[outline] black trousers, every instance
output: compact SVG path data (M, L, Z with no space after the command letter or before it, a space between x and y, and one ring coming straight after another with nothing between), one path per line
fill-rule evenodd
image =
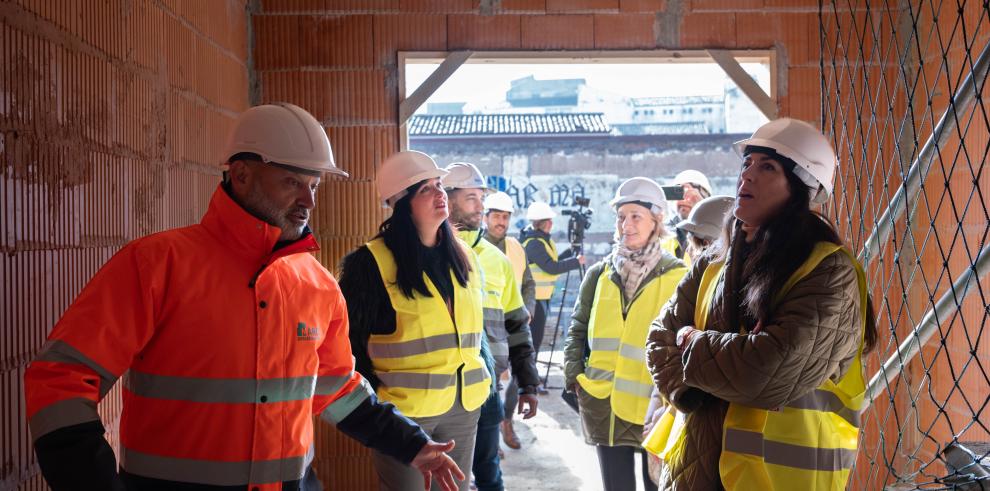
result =
M643 450L628 446L611 446L596 445L602 478L604 491L635 491L637 488L635 480L635 467L636 453L640 455L643 483L645 491L657 491L657 487L649 478L647 455Z

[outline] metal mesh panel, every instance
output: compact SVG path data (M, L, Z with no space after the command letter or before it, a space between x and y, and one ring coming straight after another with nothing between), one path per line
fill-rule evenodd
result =
M822 126L834 143L839 159L835 196L827 211L866 266L881 335L878 347L867 359L867 406L863 418L859 457L849 484L850 489L990 489L990 444L990 343L987 339L990 292L987 238L990 233L990 175L985 164L990 146L986 78L990 57L990 13L986 2L931 0L917 2L842 0L820 5L822 93Z

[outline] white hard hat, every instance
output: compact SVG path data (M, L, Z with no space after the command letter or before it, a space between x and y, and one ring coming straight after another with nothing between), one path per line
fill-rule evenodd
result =
M223 158L227 159L239 153L253 153L259 155L264 162L297 168L301 170L319 173L324 172L347 177L347 173L337 168L333 156L331 146L324 127L309 113L300 107L286 103L273 103L250 108L239 115L228 138Z
M457 162L449 165L445 168L447 175L443 177L442 182L445 189L488 189L486 183L485 178L477 167L473 164L465 162Z
M515 212L511 197L504 192L500 191L487 196L484 201L484 205L486 212L492 210L503 211L511 213Z
M551 219L557 216L557 214L547 203L540 201L534 201L528 208L526 214L526 219L532 221L547 219Z
M653 180L645 177L633 177L620 184L616 191L615 196L610 202L611 207L617 208L623 204L633 202L641 202L650 204L651 212L655 214L661 213L666 205L666 196L661 186Z
M674 177L674 184L678 185L689 184L697 185L704 189L710 194L713 192L708 178L704 174L696 170L690 169L681 172Z
M384 161L378 170L376 178L376 183L380 196L387 205L391 206L400 199L405 196L407 187L426 179L445 177L447 171L439 167L429 155L418 151L407 150L395 153Z
M806 122L789 118L782 118L769 122L758 128L750 138L736 142L733 147L741 157L746 146L757 146L770 148L798 164L793 170L804 183L816 190L812 196L812 203L818 204L826 202L833 190L833 178L837 162L836 156L830 142L817 128Z
M697 203L691 211L687 219L678 223L676 227L692 233L702 239L713 240L717 238L721 230L725 217L731 210L735 199L729 196L719 195L704 199Z

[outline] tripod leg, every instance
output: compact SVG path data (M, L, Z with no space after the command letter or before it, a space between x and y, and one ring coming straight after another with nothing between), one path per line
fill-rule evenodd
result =
M558 308L558 312L554 328L554 333L552 338L550 355L548 356L547 367L543 381L544 387L547 387L549 374L550 369L558 335L562 314L563 307L566 299L571 271L566 273L564 286L561 295L561 300ZM538 346L536 350L538 354Z

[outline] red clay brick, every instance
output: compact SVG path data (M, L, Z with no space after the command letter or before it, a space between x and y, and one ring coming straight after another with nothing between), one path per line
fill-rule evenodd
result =
M817 67L792 67L787 70L787 84L786 107L781 107L781 116L787 116L811 122L815 124L821 119L821 76Z
M818 0L763 0L763 6L768 9L779 8L785 8L789 10L798 10L796 9L812 11L817 14L818 10ZM871 9L876 9L876 6L871 6Z
M547 0L502 0L499 11L508 12L513 11L517 11L533 13L540 12L546 12L547 8Z
M518 49L521 45L521 16L498 15L492 16L462 15L449 15L448 20L448 49Z
M447 37L446 28L446 16L442 15L420 14L405 14L401 15L375 15L374 22L375 62L380 65L395 63L397 51L430 50L445 50Z
M682 48L734 48L736 44L736 30L735 13L702 13L700 14L688 14L683 17L681 28Z
M521 39L522 48L547 49L585 49L594 47L594 17L590 15L547 15L545 16L526 16L522 18Z
M300 22L304 17L287 15L274 15L270 16L257 16L253 17L255 32L255 66L257 70L263 70L294 67L300 66L301 54L299 48L301 41L301 35Z
M620 0L620 11L625 12L663 12L666 8L666 0Z
M479 3L475 0L400 0L399 5L400 10L406 12L445 13L454 13L477 12Z
M690 0L690 12L737 12L741 10L754 10L763 8L763 0Z
M265 13L310 12L314 13L323 12L367 12L372 11L379 12L398 11L399 0L262 0L262 6L261 11Z
M619 0L547 0L547 11L551 13L565 13L588 12L618 11L619 7Z
M306 17L301 21L299 50L302 64L312 66L330 66L335 68L354 67L369 67L374 65L373 36L373 17L369 15L351 15L349 16L317 17Z
M594 18L595 48L603 49L626 48L652 48L656 46L656 37L654 29L656 17L650 14L596 14Z

